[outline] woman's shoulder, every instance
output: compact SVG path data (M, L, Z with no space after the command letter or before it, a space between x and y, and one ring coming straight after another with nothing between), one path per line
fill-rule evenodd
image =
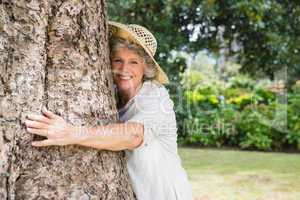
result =
M161 109L166 110L166 109L171 110L173 109L174 104L169 95L168 91L165 87L165 86L155 81L145 81L143 84L142 90L137 96L135 100L136 104L138 104L141 108L145 108L146 107L153 110Z
M148 80L143 83L143 91L141 93L144 95L148 95L160 97L164 96L168 96L168 90L165 88L166 87L157 81L155 80Z

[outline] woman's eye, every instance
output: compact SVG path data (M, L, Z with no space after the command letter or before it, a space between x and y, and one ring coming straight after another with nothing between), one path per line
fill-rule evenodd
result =
M120 59L116 59L116 60L113 61L119 63L122 61Z
M132 61L131 64L138 64L138 62L136 61Z

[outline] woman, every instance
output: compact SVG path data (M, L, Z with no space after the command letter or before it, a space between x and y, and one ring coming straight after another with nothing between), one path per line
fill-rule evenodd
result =
M135 194L139 200L192 200L192 193L185 170L182 168L180 159L177 153L177 132L175 114L173 108L173 104L166 89L163 85L168 82L167 76L156 62L154 58L157 44L154 36L144 27L137 25L126 25L115 22L109 22L110 33L111 61L117 93L120 123L94 127L82 127L80 129L66 122L59 116L43 108L43 116L33 115L28 116L30 120L26 120L27 131L33 134L37 134L47 137L47 140L32 142L33 146L63 145L76 144L96 148L116 151L125 150L128 170Z

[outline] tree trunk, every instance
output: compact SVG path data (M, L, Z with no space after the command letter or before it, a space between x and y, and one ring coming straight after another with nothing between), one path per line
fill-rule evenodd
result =
M46 139L39 136L34 136L26 132L23 124L28 113L41 114L40 110L44 105L51 111L61 116L69 122L78 125L97 125L117 121L117 115L112 87L111 71L109 66L107 28L106 19L106 5L104 0L0 0L0 154L0 199L12 200L43 199L105 199L135 199L131 186L126 168L125 155L123 151L119 152L103 151L76 145L62 146L36 147L31 146L31 140Z

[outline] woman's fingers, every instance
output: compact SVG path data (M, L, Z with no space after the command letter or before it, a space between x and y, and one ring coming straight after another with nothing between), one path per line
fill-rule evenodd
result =
M46 107L43 107L42 110L43 115L42 116L36 115L29 115L27 120L25 122L26 128L29 133L35 134L46 137L48 138L45 140L32 142L32 145L37 147L55 145L67 145L73 143L71 142L73 141L68 138L70 126L63 120L63 118L58 115L57 115L46 109Z
M36 121L43 122L49 124L51 124L51 120L48 118L42 115L40 115L30 114L29 116L28 114L28 119L35 120Z
M51 119L56 119L58 116L59 118L59 116L48 110L47 110L45 106L43 106L42 110L43 114Z
M46 124L42 122L34 121L30 120L26 120L25 123L26 126L32 128L40 129L44 129L48 127L48 124Z
M45 129L40 129L28 128L29 127L26 128L27 132L38 135L46 137L48 136L48 131Z

